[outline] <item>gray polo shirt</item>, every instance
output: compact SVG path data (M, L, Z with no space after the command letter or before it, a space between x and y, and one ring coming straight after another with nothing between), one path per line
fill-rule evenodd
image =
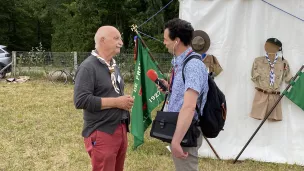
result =
M76 74L74 90L74 104L77 109L83 109L83 118L84 122L82 134L83 137L88 137L93 131L98 130L109 134L113 134L115 130L120 123L126 117L129 124L129 112L121 109L116 108L108 109L101 110L101 98L106 97L118 97L123 95L124 89L124 83L119 71L119 70L116 66L115 70L116 78L120 81L118 83L121 93L118 94L114 89L111 80L110 74L107 66L99 61L96 57L91 55L81 63L77 70Z

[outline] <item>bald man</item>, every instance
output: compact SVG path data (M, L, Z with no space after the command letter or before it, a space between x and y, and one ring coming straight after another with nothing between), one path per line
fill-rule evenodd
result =
M92 171L122 171L126 154L127 146L127 134L129 122L129 113L134 101L130 96L124 94L124 83L119 70L113 57L120 53L120 49L123 44L120 33L115 27L109 26L103 26L98 29L95 36L95 50L92 51L91 55L82 62L76 73L74 92L74 103L77 109L83 109L83 114L84 124L82 134L84 138L85 147L91 159L92 167Z

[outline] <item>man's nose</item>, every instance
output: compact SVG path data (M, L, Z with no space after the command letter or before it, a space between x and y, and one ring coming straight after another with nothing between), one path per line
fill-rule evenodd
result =
M122 46L123 46L123 42L120 38L119 44Z

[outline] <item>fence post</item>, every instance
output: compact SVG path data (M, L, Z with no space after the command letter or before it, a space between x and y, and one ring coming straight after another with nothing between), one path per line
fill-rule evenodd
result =
M77 52L74 52L74 70L77 70L77 65L78 67L77 62Z
M16 51L13 51L12 54L12 61L13 59L12 63L13 62L12 70L12 74L15 78L16 74Z

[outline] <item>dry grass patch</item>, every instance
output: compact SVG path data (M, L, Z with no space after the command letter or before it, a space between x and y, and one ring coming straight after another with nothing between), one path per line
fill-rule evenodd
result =
M73 85L59 86L55 86L47 81L30 81L30 82L19 84L0 82L0 97L1 101L0 106L0 170L7 171L35 170L36 171L48 170L59 171L87 171L91 169L89 157L85 151L81 135L82 125L82 111L74 109L73 102ZM170 171L175 169L169 153L164 144L154 139L150 138L147 131L145 136L146 140L145 144L134 151L132 150L133 138L129 133L129 147L125 167L125 171ZM251 161L247 161L234 165L229 161L221 161L203 158L200 161L200 170L215 171L268 171L273 170L277 171L296 170L304 170L302 166L293 165L266 163ZM130 94L132 86L127 84L126 92Z

